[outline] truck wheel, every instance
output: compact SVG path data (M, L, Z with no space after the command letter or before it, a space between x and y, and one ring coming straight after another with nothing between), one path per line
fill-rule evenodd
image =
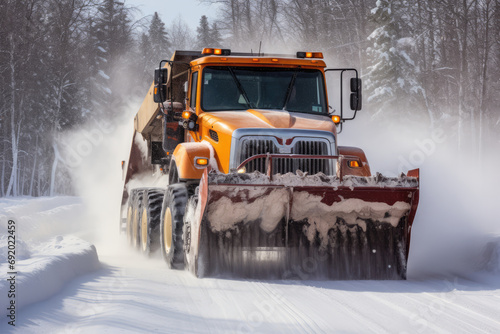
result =
M160 221L160 243L162 255L169 268L179 269L183 269L184 265L184 255L182 235L183 229L183 220L186 204L188 197L188 190L186 184L182 183L176 183L168 186L163 199L162 211Z
M193 236L197 236L200 228L195 220L197 218L196 213L198 202L198 195L196 190L195 195L190 197L187 203L184 216L183 235L185 260L185 267L187 267L189 271L199 278L205 277L209 267L206 245L202 239L201 244L195 239L193 243Z
M128 200L127 209L127 215L126 232L127 240L130 245L134 244L133 240L134 228L136 224L136 218L137 212L136 214L137 203L138 189L132 189L129 196Z
M145 191L143 198L141 219L139 228L140 234L140 251L148 256L159 247L159 240L158 238L162 205L165 190L161 188L152 188Z
M183 237L184 261L185 267L190 271L196 275L195 255L195 251L194 246L195 245L191 246L192 236L196 228L193 221L195 217L198 200L198 196L193 194L188 200L186 205L185 214L183 220Z
M138 249L140 244L139 231L139 226L141 219L143 202L143 198L145 189L132 189L132 215L130 227L130 235L129 242L133 248Z
M126 227L126 233L127 241L128 241L130 245L132 241L132 237L133 213L133 204L132 195L130 195L130 196L127 203L127 208Z

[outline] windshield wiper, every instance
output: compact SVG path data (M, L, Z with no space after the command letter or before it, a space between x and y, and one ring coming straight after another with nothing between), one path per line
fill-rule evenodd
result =
M291 96L292 89L294 85L296 77L298 72L296 71L295 71L288 86L286 94L284 103L283 108L285 110Z
M247 95L244 89L233 70L231 67L228 67L228 69L236 84L239 91L242 95L244 98L248 109L252 109L253 108Z

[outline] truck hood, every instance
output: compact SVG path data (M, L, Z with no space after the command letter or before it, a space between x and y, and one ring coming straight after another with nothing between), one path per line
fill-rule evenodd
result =
M289 112L284 110L270 110L250 109L246 111L226 111L203 113L199 115L203 124L205 124L216 131L221 131L230 134L235 130L241 128L280 128L303 129L320 130L324 131L335 132L335 125L329 117L324 115L314 115L310 114Z

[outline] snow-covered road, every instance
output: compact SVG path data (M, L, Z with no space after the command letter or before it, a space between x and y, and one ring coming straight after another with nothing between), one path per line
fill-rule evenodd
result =
M83 212L79 198L58 198L6 200L0 201L1 234L7 216L18 216L19 231L27 242L24 254L18 261L20 285L18 291L25 305L16 311L16 328L9 325L4 314L0 323L0 332L41 333L296 333L370 332L381 333L392 332L427 333L437 332L468 333L496 333L500 331L500 284L498 262L500 243L494 241L485 259L489 265L478 271L465 270L455 275L412 276L406 281L286 281L236 280L224 278L197 279L187 272L169 270L159 257L148 259L129 249L124 238L109 238L107 242L101 239L95 242L101 265L96 271L90 244L81 239L90 239L74 214ZM0 300L4 306L6 295L5 285L0 285ZM51 267L36 259L51 259L60 265ZM45 276L31 275L35 269L41 272L45 267ZM53 231L64 232L64 236L50 237ZM5 283L6 269L3 265L0 275ZM45 300L37 301L37 295L42 295ZM80 268L76 278L67 272L75 273ZM37 233L35 238L34 229L48 233ZM52 292L43 296L50 287Z
M422 333L437 332L468 333L494 333L500 331L500 285L467 280L462 278L399 282L385 281L346 282L288 281L253 281L218 279L197 279L188 273L168 270L160 260L145 260L138 256L130 255L126 257L109 254L101 257L104 267L95 273L78 278L49 300L32 306L19 313L19 328L22 332L39 333L73 332L78 333L120 332L197 333L265 333L404 332Z

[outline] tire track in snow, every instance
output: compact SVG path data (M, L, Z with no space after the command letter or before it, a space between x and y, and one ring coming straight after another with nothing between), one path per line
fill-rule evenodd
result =
M180 286L184 288L186 297L188 295L192 303L184 303L187 305L194 305L194 308L199 312L195 312L203 322L205 324L204 328L210 333L217 333L212 331L209 321L206 316L206 312L199 306L202 305L207 306L207 300L210 300L207 293L205 288L200 283L195 290L193 289L189 281L189 278L181 274L187 274L182 272L171 270L173 269L168 269L172 274L171 276L175 277L178 281ZM197 328L193 326L196 322L198 326L200 324L195 321L193 321L192 331L195 332ZM194 314L190 312L189 314L192 320L194 318ZM189 309L192 310L192 308Z
M431 309L432 301L439 301L442 305L446 305L450 308L454 309L456 311L451 313L443 309L441 312L437 311L441 316L450 317L459 322L464 324L469 327L471 327L475 330L479 330L484 331L485 329L472 325L473 323L487 325L483 322L478 322L477 319L480 318L489 323L488 326L491 327L487 332L497 332L500 327L500 321L489 317L471 308L466 307L461 305L465 302L468 301L472 303L477 307L485 305L483 304L478 304L476 300L472 300L461 290L455 289L449 292L442 291L437 293L443 295L442 297L430 292L422 292L421 295L425 296L428 302L419 301L413 297L406 295L403 296L409 299L422 303L427 308ZM444 281L445 285L449 283L448 281ZM464 316L469 319L465 321ZM499 312L500 308L496 305ZM457 328L462 329L462 326ZM477 284L474 282L470 282L472 283ZM455 285L457 285L455 280Z
M432 328L437 332L449 333L449 328L445 329L434 324L434 320L439 317L442 321L444 317L451 318L450 324L459 323L473 329L465 331L468 332L496 332L500 326L500 322L475 311L462 306L450 300L452 298L456 301L457 295L450 297L440 297L428 292L414 293L424 298L417 298L412 295L404 293L383 282L373 282L373 285L382 286L387 292L396 293L387 296L410 300L412 306L420 305L415 312L408 311L404 313L409 313L408 317L409 323L417 327L424 327L423 330L427 330L428 327ZM477 322L478 317L485 319L491 328L486 330L472 324ZM388 301L373 294L365 295L370 298L375 298L386 305L390 304L397 305L397 303ZM436 305L446 305L454 309L456 312L450 312L446 309L436 309ZM463 331L463 326L456 325L456 331ZM433 302L437 300L440 302L435 305ZM400 304L407 305L405 302ZM352 286L354 284L346 283ZM427 289L430 286L426 285ZM404 309L397 307L401 310Z
M390 301L394 299L393 296L400 297L406 297L405 294L401 293L394 295L390 292L381 290L383 291L371 292L360 292L363 296L372 300L379 304L382 304L386 306L399 314L408 320L408 324L411 325L415 322L412 327L416 327L418 320L412 321L415 316L415 312L413 312L407 309L407 304L403 302L399 299L398 302ZM437 333L449 333L449 331L444 330L438 326L432 323L427 322L425 327L429 327ZM344 283L355 288L359 288L350 283L346 282ZM377 293L381 294L385 293L384 297L378 296ZM423 305L427 305L421 302L418 302ZM384 283L377 282L379 285ZM405 299L410 299L408 298L402 298Z
M453 315L448 312L442 312L447 316L452 316L458 321L469 327L472 327L474 331L483 331L488 333L490 332L492 333L498 331L500 327L500 322L494 319L492 319L484 315L469 308L463 306L457 303L455 303L446 298L441 297L427 293L423 294L431 299L437 300L456 310L453 314L457 314L458 315ZM486 326L484 321L488 322L488 327L492 327L489 329L487 329L473 325L472 322L476 323L476 324L480 323L484 326ZM472 321L464 320L463 316L469 317ZM477 320L482 319L483 321L479 322Z
M363 329L359 329L359 331L367 331L375 333L384 333L391 332L392 328L386 328L380 324L381 320L377 318L378 322L367 317L374 308L369 305L366 305L357 298L352 298L354 297L351 291L345 291L338 289L328 289L328 293L324 293L325 288L314 287L307 285L307 282L300 282L301 286L309 291L313 295L319 297L314 299L317 305L320 298L328 304L335 304L339 307L335 307L336 311L342 310L346 312L346 316L353 318L357 323L363 326ZM357 307L356 307L350 302L355 299ZM360 310L360 305L367 309L366 311ZM334 283L342 282L341 280Z
M298 281L293 283L299 285L295 288L300 290L300 295L306 295L308 300L311 300L313 304L311 308L307 308L306 310L313 313L319 310L323 310L319 306L319 300L311 297L314 295L319 296L324 302L325 308L332 309L331 315L339 320L338 322L334 321L330 318L326 321L324 321L320 324L324 327L322 329L314 322L315 328L311 328L307 331L312 333L321 332L325 332L326 333L342 331L338 326L346 323L345 319L346 317L354 319L349 323L354 323L362 327L357 327L356 331L368 331L376 333L387 333L389 330L380 325L380 323L367 318L366 313L361 311L350 303L353 298L352 294L336 291L335 290L334 296L320 293L317 288L306 285L305 282ZM287 291L286 296L292 296ZM287 302L293 305L293 302L289 301ZM287 284L286 286L291 288L291 286ZM305 312L298 311L300 312L305 315ZM304 293L305 289L309 292ZM272 290L274 289L269 287L268 289Z
M284 316L290 320L294 321L299 325L302 330L298 332L319 333L326 333L315 322L315 321L308 317L301 311L296 307L286 298L282 292L282 296L279 296L277 289L271 287L271 283L264 282L260 282L256 281L253 285L257 287L257 289L264 291L264 295L271 298L275 303L275 305L280 306L279 310L283 310L285 312ZM296 321L299 319L301 321Z

